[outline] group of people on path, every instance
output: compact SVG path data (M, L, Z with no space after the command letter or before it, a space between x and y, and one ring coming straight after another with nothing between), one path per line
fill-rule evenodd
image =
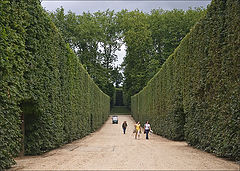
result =
M141 128L140 121L139 121L134 125L134 129L133 133L135 133L135 139L139 139L140 137L141 132ZM151 127L148 121L146 121L146 123L144 125L144 134L146 134L146 139L149 139L149 132L151 131ZM126 133L127 123L125 120L122 125L124 135Z

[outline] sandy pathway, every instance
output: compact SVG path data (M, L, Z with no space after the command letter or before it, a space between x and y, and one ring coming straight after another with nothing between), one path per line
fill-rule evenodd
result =
M189 146L184 142L177 142L171 141L156 135L150 135L150 140L145 140L144 134L141 134L140 140L135 140L132 133L134 123L131 117L126 115L119 116L119 124L111 124L111 120L110 118L100 130L82 139L66 145L40 156L29 156L18 158L16 160L18 164L9 170L52 170L50 169L59 170L105 170L118 170L122 169L127 170L211 170L239 170L239 165L233 162L218 158L208 153L200 151ZM125 135L122 133L121 124L125 119L129 125Z

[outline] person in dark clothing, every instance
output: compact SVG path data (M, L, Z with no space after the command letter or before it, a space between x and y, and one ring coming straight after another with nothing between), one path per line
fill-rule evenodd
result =
M123 131L124 135L125 134L127 126L127 122L125 120L122 125Z

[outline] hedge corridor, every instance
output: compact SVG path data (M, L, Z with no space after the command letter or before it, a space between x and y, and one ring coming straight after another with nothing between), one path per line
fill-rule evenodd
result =
M217 156L226 157L239 161L240 157L240 104L240 55L240 31L239 27L240 19L240 0L213 0L207 10L207 14L193 27L191 31L182 41L179 46L164 64L158 73L150 80L145 88L137 94L131 97L131 104L132 114L135 120L139 120L143 123L149 120L154 132L167 138L175 140L186 140L189 144L205 151L215 153Z
M108 117L110 110L110 98L101 91L92 80L70 48L64 42L57 29L41 6L40 0L1 0L0 3L0 170L10 167L14 162L14 157L18 156L24 145L24 151L25 155L31 155L40 154L67 143L85 136L100 127ZM24 125L24 133L21 128Z

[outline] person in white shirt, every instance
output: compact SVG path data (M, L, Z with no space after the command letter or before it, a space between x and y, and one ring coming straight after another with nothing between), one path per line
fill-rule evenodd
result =
M144 125L144 132L146 135L146 139L150 139L149 138L148 136L151 129L149 122L147 121Z

